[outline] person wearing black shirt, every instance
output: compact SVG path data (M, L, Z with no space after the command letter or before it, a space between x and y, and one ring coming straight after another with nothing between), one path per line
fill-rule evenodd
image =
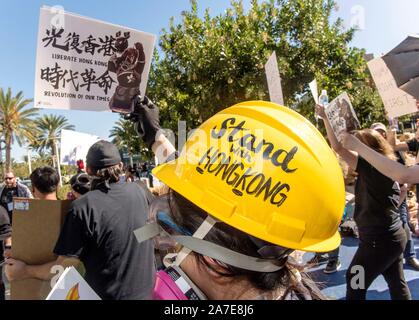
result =
M383 275L389 287L390 295L393 300L411 300L411 295L403 271L403 252L406 246L407 238L402 225L398 208L400 204L400 188L399 183L390 179L379 172L360 156L343 147L336 137L330 123L325 114L324 107L316 106L316 112L323 120L325 124L328 138L332 147L350 167L356 171L358 175L355 187L355 204L354 219L358 227L360 243L346 274L347 289L346 300L365 300L368 288L379 275ZM368 129L357 131L356 135L362 142L388 158L395 158L393 150L388 142L375 130Z
M404 257L407 265L411 267L416 270L419 270L419 262L416 257L416 252L414 246L414 244L409 226L409 221L410 219L406 197L407 195L407 185L403 184L401 187L403 191L401 192L404 196L399 207L400 217L402 221L407 237L407 242L406 247L404 253ZM391 137L392 131L388 136L386 126L381 123L374 123L370 128L376 131L382 136L386 139L390 136L389 140L393 140L396 136ZM404 151L395 151L395 155L398 162L403 165L406 165L406 163ZM408 141L409 151L413 151L410 146L413 146L413 141ZM413 140L417 142L416 138Z
M412 152L416 157L418 156L419 146L419 127L417 127L417 129L416 134L414 138L403 142L396 143L396 139L395 134L391 139L391 140L394 150L399 153L402 152L409 151L407 152ZM416 184L416 195L417 203L419 204L419 184ZM419 205L418 206L418 212L419 214ZM418 214L418 219L419 219L419 215ZM418 163L415 164L418 165Z
M13 172L7 172L5 176L5 182L0 187L0 205L4 207L7 211L9 215L10 221L12 221L13 203L13 197L33 198L29 188L24 185L18 182Z
M152 290L154 285L155 267L153 244L151 240L138 244L133 231L145 225L148 215L148 205L144 190L134 183L119 183L119 176L122 171L122 163L118 149L111 143L104 141L98 141L88 151L86 165L87 172L91 177L91 190L73 202L67 215L54 251L58 256L57 260L40 266L29 266L20 261L11 259L6 269L6 275L13 280L28 278L50 279L54 275L50 273L51 267L58 264L63 266L76 265L81 260L86 268L85 280L100 297L105 300L127 300L148 299L152 298Z
M3 241L11 237L11 226L8 213L4 207L0 206L0 265L2 265L4 261L3 253L4 251L3 245ZM0 300L5 300L5 286L2 280L1 271L2 268L0 266Z

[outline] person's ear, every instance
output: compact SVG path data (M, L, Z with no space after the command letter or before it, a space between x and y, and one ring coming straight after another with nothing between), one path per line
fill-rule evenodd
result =
M86 172L88 175L92 175L92 171L90 167L88 166L86 166Z
M225 267L223 267L221 263L218 262L212 258L211 258L207 256L203 256L203 258L207 264L211 267L211 271L213 272L216 271L221 272L219 273L225 272Z
M205 259L205 264L200 263L199 267L204 267L206 271L210 277L211 281L215 282L221 285L225 285L229 283L232 279L229 277L224 277L219 275L221 274L219 273L224 274L229 272L227 268L222 265L222 263L218 262L215 260L207 256L203 256L204 261Z
M119 165L118 165L121 170L122 170L124 165L123 166L123 162L120 162Z

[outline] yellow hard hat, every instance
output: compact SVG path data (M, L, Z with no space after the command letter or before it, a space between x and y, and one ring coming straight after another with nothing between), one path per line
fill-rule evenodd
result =
M325 140L316 128L302 116L288 108L273 103L260 101L252 101L237 104L218 113L209 119L189 136L178 159L159 166L153 170L153 174L172 189L214 217L248 234L271 243L288 248L316 252L328 252L339 246L341 238L337 230L344 211L345 201L344 179L338 161Z

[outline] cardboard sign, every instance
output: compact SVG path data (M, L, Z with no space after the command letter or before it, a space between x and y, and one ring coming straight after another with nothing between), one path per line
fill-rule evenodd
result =
M44 108L104 111L129 112L132 98L138 94L145 95L155 40L154 35L88 18L47 7L42 7L40 11L35 79L35 106Z
M54 260L58 257L52 252L60 233L64 218L68 211L71 202L67 200L61 201L44 200L20 198L14 198L14 206L12 232L12 242L13 240L12 254L13 258L23 261L28 264L43 264ZM51 290L50 281L43 281L36 279L27 279L11 282L11 300L33 300L44 299Z
M61 130L61 144L60 148L61 152L61 164L70 165L76 165L77 161L81 159L85 164L88 150L93 144L101 139L97 136L92 135L75 131L67 130Z
M352 131L360 128L359 121L355 113L349 97L347 93L343 93L332 101L326 109L325 111L330 123L337 138L340 140L341 136L343 133Z
M419 45L419 35L409 35L409 36L388 53L382 57L393 77L398 87L414 98L419 100L419 61L418 57Z
M309 85L313 98L317 105L318 103L319 105L319 101L318 88L317 81L315 78L313 81L309 83Z
M283 93L282 92L281 80L278 67L276 54L274 51L267 62L265 66L265 71L267 79L269 93L270 97L270 101L282 105L284 105Z
M74 267L67 267L56 283L47 297L46 300L101 300L100 298L94 291L77 271Z
M364 59L368 62L374 59L374 54L372 53L368 53L364 55Z
M386 64L382 58L378 58L368 62L368 66L385 107L387 118L394 118L417 112L416 101L413 97L404 91L399 89L393 76Z

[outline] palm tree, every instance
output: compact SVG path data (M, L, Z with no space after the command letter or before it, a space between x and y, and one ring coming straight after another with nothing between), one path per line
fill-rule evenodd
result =
M39 132L36 141L32 143L32 148L38 151L43 152L49 150L52 156L53 160L53 165L56 166L56 159L58 155L57 150L58 152L57 142L61 133L61 130L73 130L75 129L74 125L68 123L68 120L64 116L52 115L44 115L36 119L35 122L36 127ZM57 160L57 164L59 163Z
M114 139L111 141L121 150L126 150L129 156L131 165L134 163L132 158L134 154L140 151L141 147L141 142L135 130L134 125L131 121L120 118L115 124L111 130L109 137Z
M36 131L34 127L33 116L37 115L38 110L34 108L23 109L33 100L23 98L23 92L21 91L13 98L11 90L9 87L6 93L0 87L0 121L1 131L4 138L6 151L6 167L7 171L10 171L12 166L11 157L11 149L14 141L16 141L20 146L25 138L30 141L34 140Z

